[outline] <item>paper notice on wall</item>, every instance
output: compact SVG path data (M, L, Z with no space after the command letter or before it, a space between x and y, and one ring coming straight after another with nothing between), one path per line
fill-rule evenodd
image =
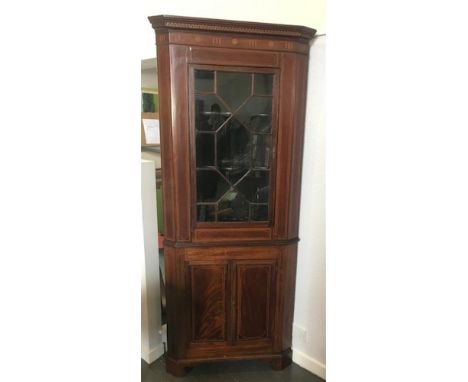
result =
M143 119L143 125L145 134L145 138L146 144L160 144L160 139L159 120L157 119Z

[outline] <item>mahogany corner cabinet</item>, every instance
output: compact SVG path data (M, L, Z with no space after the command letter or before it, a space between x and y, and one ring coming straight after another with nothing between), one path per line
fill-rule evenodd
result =
M164 243L168 334L167 372L182 377L190 367L206 362L229 360L265 360L276 370L283 369L291 363L291 342L295 287L306 91L310 41L316 32L308 27L160 15L148 17L156 33L159 94L165 237Z

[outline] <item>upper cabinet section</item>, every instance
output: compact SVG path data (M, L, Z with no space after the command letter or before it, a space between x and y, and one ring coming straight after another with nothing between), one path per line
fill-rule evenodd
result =
M298 233L300 186L309 42L315 33L314 29L298 26L167 16L155 16L149 18L156 32L160 112L161 145L166 239L171 242L200 243L277 240L296 240Z

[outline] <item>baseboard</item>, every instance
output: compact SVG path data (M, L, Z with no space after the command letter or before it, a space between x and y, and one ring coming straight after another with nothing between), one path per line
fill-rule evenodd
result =
M154 348L146 351L142 350L141 358L146 362L149 364L153 363L155 361L159 358L164 354L164 347L162 342L161 344L160 344Z
M323 364L304 353L298 350L293 349L293 362L297 364L303 368L320 377L326 380L326 365Z

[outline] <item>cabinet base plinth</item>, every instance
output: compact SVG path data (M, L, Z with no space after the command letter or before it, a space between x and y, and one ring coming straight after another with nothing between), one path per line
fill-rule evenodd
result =
M166 372L176 377L182 377L186 376L188 372L193 368L191 367L177 362L177 361L170 359L172 358L167 357L166 360Z
M170 374L176 377L184 377L195 366L205 363L216 362L254 360L263 361L269 363L274 371L278 371L282 370L292 364L292 352L290 349L279 354L270 354L246 356L240 357L240 356L216 358L196 359L188 359L176 360L169 357L166 358L166 371Z
M282 353L281 357L277 358L274 359L270 361L273 370L278 371L282 370L291 365L292 361L292 352L293 351L289 350L287 351Z

